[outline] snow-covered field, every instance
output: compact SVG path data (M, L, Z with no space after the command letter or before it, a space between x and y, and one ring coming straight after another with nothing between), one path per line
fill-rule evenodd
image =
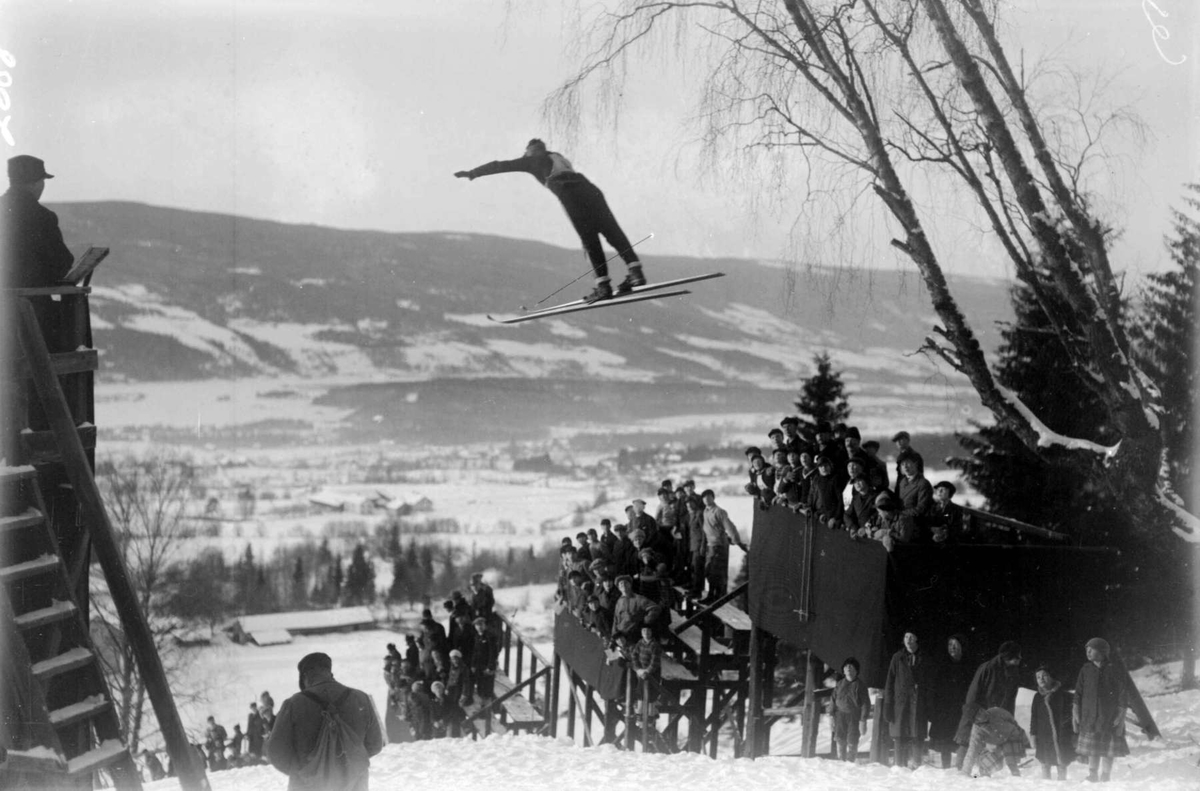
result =
M928 765L914 772L870 764L848 765L824 759L797 759L799 736L797 725L777 724L772 731L773 756L752 761L684 754L669 756L624 752L611 747L583 748L563 738L495 736L482 741L455 740L389 745L371 763L372 788L440 791L452 785L456 791L518 789L677 789L692 791L789 788L880 790L901 789L1057 788L1059 784L1039 779L1036 764L1027 765L1021 778L967 779ZM332 656L336 678L365 690L381 705L385 697L381 669L385 643L399 635L385 630L322 638L301 638L289 646L212 648L205 664L224 678L211 690L229 701L183 712L185 726L197 730L210 710L228 727L243 719L247 703L269 688L278 704L294 689L294 664L309 650L324 650ZM1151 742L1139 733L1130 733L1131 757L1117 760L1110 789L1117 791L1193 791L1200 786L1200 747L1194 740L1200 733L1200 691L1178 692L1179 662L1134 673L1164 738ZM506 612L521 606L518 618L522 630L545 638L551 618L549 585L498 591L499 604ZM286 778L267 766L209 774L212 791L264 791L286 787ZM1031 692L1024 690L1017 707L1018 720L1027 724ZM149 791L175 791L179 784L173 780L147 785ZM1087 770L1077 763L1071 767L1071 783L1080 783ZM827 736L819 744L819 753L828 751ZM543 642L538 649L549 656L549 646Z

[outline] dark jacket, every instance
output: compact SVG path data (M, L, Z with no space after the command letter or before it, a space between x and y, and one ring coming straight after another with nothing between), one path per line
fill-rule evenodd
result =
M859 493L856 488L851 498L850 506L845 510L844 521L847 529L854 532L868 527L876 517L877 512L874 504L877 493L874 489L870 489L865 495Z
M424 691L414 691L409 696L406 708L406 718L416 741L428 740L433 737L434 703L432 697Z
M826 526L828 519L836 519L839 523L843 520L844 510L842 495L842 489L836 472L828 476L818 474L811 479L811 486L807 503L811 511L811 516L819 520L822 526Z
M1118 712L1128 706L1128 697L1125 687L1125 672L1107 659L1099 668L1092 662L1085 663L1080 670L1075 687L1074 711L1079 715L1079 734L1112 732Z
M323 721L323 708L303 693L297 693L285 701L277 717L266 747L268 760L275 768L289 776L289 790L302 789L297 775L316 748ZM360 736L368 757L379 753L384 743L379 721L372 700L365 692L351 688L348 698L342 703L338 713L350 729ZM348 688L332 679L308 686L307 691L312 692L327 705L340 697ZM353 787L355 791L366 791L368 775L364 766L358 783Z
M632 594L627 596L623 596L618 600L614 610L613 625L613 636L624 635L631 639L639 636L639 631L644 624L654 623L661 613L661 607L649 599L638 594Z
M975 672L975 666L965 656L965 642L964 647L964 657L956 663L945 652L936 669L937 683L933 692L931 707L931 720L929 736L931 740L946 743L954 740L962 714L963 703Z
M1016 668L1006 665L1002 657L998 655L978 666L976 670L962 707L962 713L955 741L963 746L969 743L970 731L979 710L997 707L1013 712L1015 705L1019 676Z
M933 491L932 486L928 480L919 473L911 480L901 477L897 484L897 494L903 512L913 518L915 523L918 528L922 527L933 506Z
M1075 759L1074 745L1075 737L1072 723L1071 695L1056 682L1051 689L1038 691L1032 703L1029 733L1035 743L1037 761L1053 765L1067 765Z
M41 205L31 194L19 189L10 189L0 197L0 286L10 288L41 287L59 284L71 268L74 258L64 242L55 213Z
M867 686L859 675L853 682L843 676L837 683L831 701L832 710L865 721L870 708L870 700Z
M663 650L657 641L653 637L649 641L642 639L631 650L631 662L634 670L648 670L650 676L656 677L660 675Z
M883 717L890 725L890 735L895 738L925 739L929 717L929 709L935 683L933 669L927 657L921 651L911 655L904 647L893 655L890 662L884 690Z

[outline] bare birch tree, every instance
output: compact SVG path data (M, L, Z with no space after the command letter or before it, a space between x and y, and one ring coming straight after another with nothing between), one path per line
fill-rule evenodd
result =
M1033 451L1059 446L1103 460L1104 484L1122 495L1136 523L1150 534L1167 530L1188 541L1200 543L1200 520L1183 508L1164 473L1160 394L1135 361L1121 311L1120 287L1109 259L1110 225L1096 212L1096 196L1088 192L1088 172L1103 153L1101 137L1114 124L1136 122L1122 110L1094 112L1083 101L1070 113L1054 113L1013 65L997 31L999 3L985 0L626 0L613 11L587 6L581 13L581 60L577 72L547 100L547 114L567 127L581 120L586 99L595 96L603 112L617 112L624 82L637 74L638 59L670 46L688 60L707 52L709 68L700 103L704 142L726 159L735 154L772 161L776 189L811 191L814 181L834 182L851 195L873 194L887 214L891 245L914 263L939 319L922 350L963 374L1000 425L1010 429ZM1115 428L1121 440L1110 446L1057 433L995 379L988 360L945 277L939 253L937 193L968 196L984 230L1044 308L1072 361L1105 409L1097 420Z

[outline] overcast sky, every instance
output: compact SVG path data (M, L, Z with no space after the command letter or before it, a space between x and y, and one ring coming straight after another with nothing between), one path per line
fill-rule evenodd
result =
M48 184L45 202L117 199L294 222L398 231L446 230L502 234L577 248L576 238L553 198L530 177L511 174L469 183L451 178L452 171L519 155L529 137L544 136L556 147L542 115L542 102L576 65L572 30L561 15L562 0L178 0L169 3L126 0L0 0L0 44L12 57L7 152L41 155L57 178ZM1200 16L1192 0L1154 0L1164 19L1149 0L1021 0L1009 16L1009 42L1019 41L1030 61L1049 51L1084 70L1120 71L1109 101L1133 103L1153 133L1143 145L1121 139L1109 190L1111 218L1126 230L1115 254L1119 268L1161 268L1161 239L1185 181L1200 181L1200 148L1196 144L1200 55ZM797 206L791 201L754 213L762 197L755 185L699 179L694 164L696 130L687 124L696 98L687 91L702 75L665 57L628 88L620 125L588 123L565 154L603 189L631 239L655 233L644 253L778 257L786 253ZM1002 274L1003 266L980 259L971 240L960 238L943 253L949 270ZM1149 15L1170 31L1170 39L1155 41ZM832 249L803 251L814 263L838 254ZM879 265L903 266L887 251Z

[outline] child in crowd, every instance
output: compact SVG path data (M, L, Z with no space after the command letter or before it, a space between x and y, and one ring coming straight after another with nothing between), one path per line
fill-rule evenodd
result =
M641 639L632 649L630 658L635 674L639 680L638 692L638 701L649 701L647 713L650 718L657 717L655 702L657 682L661 676L662 648L655 636L652 626L643 626L641 630Z
M831 703L834 722L834 738L838 760L856 762L858 743L870 710L870 701L867 687L859 676L860 664L856 658L850 656L842 665L843 676L836 685Z
M1068 767L1075 757L1074 743L1075 739L1071 716L1070 694L1061 688L1061 684L1049 666L1043 663L1037 670L1035 676L1038 689L1032 704L1029 733L1034 745L1035 755L1040 764L1043 779L1051 779L1051 767L1057 767L1057 780L1066 781Z

